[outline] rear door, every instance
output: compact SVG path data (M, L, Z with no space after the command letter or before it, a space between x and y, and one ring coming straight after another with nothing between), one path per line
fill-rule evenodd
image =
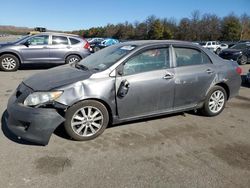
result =
M178 109L179 108L183 108L192 107L199 103L201 100L205 99L206 93L208 88L209 88L215 77L215 71L214 66L209 58L205 53L198 49L192 47L174 46L175 68L174 67L175 77L175 93L174 108Z
M173 105L174 91L174 86L173 71L170 67L169 48L158 48L154 49L149 49L144 51L129 59L124 65L122 64L118 69L122 69L122 73L116 77L116 91L117 95L116 97L118 114L120 119L124 119L134 117L159 113L165 111L171 110Z
M66 55L69 50L70 52L71 47L69 43L68 37L62 36L52 35L52 42L50 46L50 58L51 62L60 63L64 63L65 61L65 55Z

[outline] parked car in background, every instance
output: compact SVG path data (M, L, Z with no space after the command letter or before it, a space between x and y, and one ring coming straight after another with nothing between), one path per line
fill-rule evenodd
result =
M86 39L90 44L96 42L101 42L105 39L96 37L94 38L90 38Z
M46 32L48 30L46 28L42 27L35 27L34 30L29 32L28 35L34 35L42 32Z
M250 68L249 71L246 76L246 80L250 85Z
M201 42L200 45L216 53L216 54L220 54L218 53L223 49L229 48L228 47L228 45L226 44L221 44L217 41L209 41L205 42Z
M92 52L96 52L99 51L99 50L112 45L119 43L119 41L115 39L110 38L106 38L108 39L105 39L99 42L100 41L95 42L91 42L90 44L91 50Z
M105 39L102 38L90 38L92 39L88 39L88 41L90 45L90 50L92 53L100 50L99 44Z
M58 126L63 122L66 131L72 139L81 141L93 139L102 133L109 124L115 124L128 121L184 111L199 109L205 116L216 116L222 112L227 101L238 94L241 83L241 69L236 62L224 60L208 50L188 42L176 41L137 41L117 44L106 48L91 55L79 62L50 69L32 76L21 83L9 100L7 109L8 115L8 128L19 137L27 140L46 145L49 141L51 135Z
M4 43L0 44L0 69L4 71L16 71L21 64L32 63L72 63L77 62L84 58L90 54L89 47L89 43L85 40L75 35L59 33L44 32L39 34L31 36L27 36L15 42L8 43Z
M250 62L250 42L240 42L227 49L223 50L219 53L219 56L224 59L233 60L238 62L238 64L242 65L246 64Z

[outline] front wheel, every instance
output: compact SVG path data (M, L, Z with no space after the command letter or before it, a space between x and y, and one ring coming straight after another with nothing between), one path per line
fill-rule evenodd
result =
M95 138L100 135L104 131L107 126L109 122L109 115L107 110L105 106L101 103L97 101L91 100L87 100L78 103L69 108L66 113L65 118L66 119L64 125L65 129L69 136L75 140L82 141L89 140Z
M216 86L212 88L207 95L203 108L201 110L202 114L206 116L215 116L221 113L223 110L225 106L227 99L227 95L225 89L220 86Z
M17 71L20 65L19 59L15 56L11 54L4 54L6 55L2 55L0 58L0 68L1 70L10 72L11 71Z

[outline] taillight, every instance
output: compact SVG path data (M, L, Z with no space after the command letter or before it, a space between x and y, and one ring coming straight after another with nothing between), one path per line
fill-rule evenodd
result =
M84 46L85 49L89 49L90 48L90 44L88 42L87 40Z
M236 71L240 76L242 72L242 70L239 66L236 68Z

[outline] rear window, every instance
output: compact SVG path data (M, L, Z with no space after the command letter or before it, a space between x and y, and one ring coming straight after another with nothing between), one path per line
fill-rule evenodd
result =
M67 37L59 36L52 36L52 45L58 45L59 44L68 45L68 38Z
M190 48L178 47L176 47L175 50L176 61L177 67L187 66L198 65L211 63L210 59L204 54L198 50Z
M80 43L80 41L76 39L72 38L69 38L71 45L74 45Z

